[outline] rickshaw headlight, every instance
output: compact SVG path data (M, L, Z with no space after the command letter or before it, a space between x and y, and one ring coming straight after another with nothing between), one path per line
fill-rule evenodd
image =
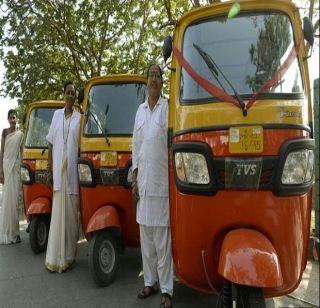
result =
M132 173L132 166L131 166L128 171L127 178L127 182L130 186L132 182L133 171Z
M199 153L185 152L175 152L175 161L176 173L180 181L185 182L192 184L209 184L210 178L207 164L205 156Z
M90 184L92 183L92 176L90 166L86 164L80 163L78 165L78 169L79 179L81 183Z
M311 181L313 176L314 160L314 155L313 150L307 149L296 151L290 153L287 157L285 162L281 179L282 184L290 185L291 184L301 184L306 183Z
M21 177L20 175L22 183L30 183L31 181L29 170L25 167L23 166L22 165L20 169L21 173Z

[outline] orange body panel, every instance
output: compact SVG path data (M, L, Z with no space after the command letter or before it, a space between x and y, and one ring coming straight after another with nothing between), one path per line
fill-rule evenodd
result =
M237 284L262 287L280 287L283 282L280 266L276 252L270 241L263 235L259 232L249 229L238 229L229 232L224 239L221 250L218 271L223 277Z
M306 263L307 250L309 237L311 205L311 191L304 195L292 196L275 196L272 191L268 190L247 191L243 190L220 190L214 195L200 195L184 194L178 191L175 183L172 158L172 153L170 153L169 161L170 201L170 213L174 263L176 267L176 272L182 282L195 289L207 292L212 292L206 278L202 263L201 252L205 251L207 271L211 281L218 291L222 286L223 278L218 272L218 267L222 244L226 236L230 231L241 228L248 228L260 232L272 245L278 257L283 279L282 285L276 288L264 288L265 297L278 296L292 292L300 282ZM214 132L192 133L173 138L173 142L182 141L201 141L209 144L214 156L231 156L225 143L226 131L212 131ZM308 133L302 131L286 129L281 130L275 129L264 129L264 146L265 152L260 155L277 155L280 147L286 140L291 139L308 137Z
M27 211L28 216L29 215L38 214L51 213L51 200L50 200L46 197L40 197L32 201Z
M117 213L121 229L121 233L127 245L135 247L139 246L139 230L138 225L136 222L135 212L132 203L131 190L121 186L111 185L97 185L96 187L92 188L81 187L80 193L81 197L81 217L83 230L87 230L91 219L99 209L104 207L107 205L112 205ZM85 235L88 239L88 234Z
M86 233L88 233L103 229L103 228L112 227L116 227L120 228L120 225L118 216L117 212L113 206L107 205L109 206L104 206L98 209L91 218L88 224L86 231Z
M28 221L32 220L30 214L51 213L52 192L52 188L44 184L34 183L31 185L23 185L24 209L24 211ZM35 169L35 160L23 160L23 162L29 165L32 171L36 170ZM46 202L48 202L48 206Z

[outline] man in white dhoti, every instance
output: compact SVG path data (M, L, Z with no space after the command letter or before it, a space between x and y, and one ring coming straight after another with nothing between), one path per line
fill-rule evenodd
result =
M136 116L133 135L132 156L133 183L132 188L133 198L137 200L137 212L136 217L140 227L140 237L144 278L144 287L137 298L144 299L158 292L158 282L159 282L162 295L161 302L161 307L168 308L172 306L173 282L173 267L171 247L171 238L169 216L168 181L168 163L167 130L168 104L166 100L161 97L161 91L163 83L161 68L157 65L151 65L148 70L148 79L147 83L148 93L148 97L146 101L139 106Z
M79 192L77 168L80 115L74 108L74 104L76 93L74 84L71 82L67 82L64 87L64 92L65 108L61 109L55 111L47 137L48 143L48 173L52 171L53 179L53 196L51 220L45 264L48 270L55 271L60 273L64 271L75 261L76 253L76 248L79 235Z
M0 172L0 183L3 183L2 201L0 201L0 244L11 244L20 242L19 221L18 209L19 203L19 193L21 188L20 179L21 150L23 137L23 133L16 128L17 114L16 110L11 109L8 113L8 119L10 126L9 128L3 130L1 140Z

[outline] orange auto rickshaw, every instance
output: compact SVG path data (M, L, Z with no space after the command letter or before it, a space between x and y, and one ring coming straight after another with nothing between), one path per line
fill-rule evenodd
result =
M47 152L48 143L46 139L54 112L58 109L64 107L64 101L52 101L48 100L35 102L30 104L26 116L26 131L23 148L23 160L21 166L21 179L23 187L24 205L25 215L29 224L29 233L30 245L35 254L42 252L46 249L50 225L52 194L52 187L48 186L46 182L48 153Z
M95 282L100 286L104 286L110 283L115 279L119 266L119 253L123 251L125 246L137 247L139 243L139 231L132 202L131 191L132 174L131 167L131 142L135 116L138 106L145 100L146 84L146 78L138 75L110 75L90 79L86 84L83 90L79 92L79 101L82 105L84 115L81 122L80 154L78 165L80 187L82 227L86 238L89 242L89 254L88 261L90 271Z
M176 22L173 39L169 37L165 39L164 50L165 62L172 52L169 117L170 153L169 157L171 230L172 234L173 256L177 274L181 282L199 291L219 294L218 307L265 307L264 298L280 296L292 292L299 284L306 265L309 237L312 196L314 144L312 137L312 113L307 61L306 39L312 46L313 33L310 21L304 18L302 27L298 9L289 0L244 0L218 3L192 10Z

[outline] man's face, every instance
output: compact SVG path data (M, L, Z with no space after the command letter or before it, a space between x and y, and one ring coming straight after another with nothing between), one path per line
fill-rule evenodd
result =
M75 89L74 85L71 84L67 86L64 94L64 98L66 105L69 109L73 109L72 108L74 104L75 98Z
M147 85L148 91L150 97L160 97L162 87L162 83L161 74L159 69L156 65L152 65L149 70L148 75Z

